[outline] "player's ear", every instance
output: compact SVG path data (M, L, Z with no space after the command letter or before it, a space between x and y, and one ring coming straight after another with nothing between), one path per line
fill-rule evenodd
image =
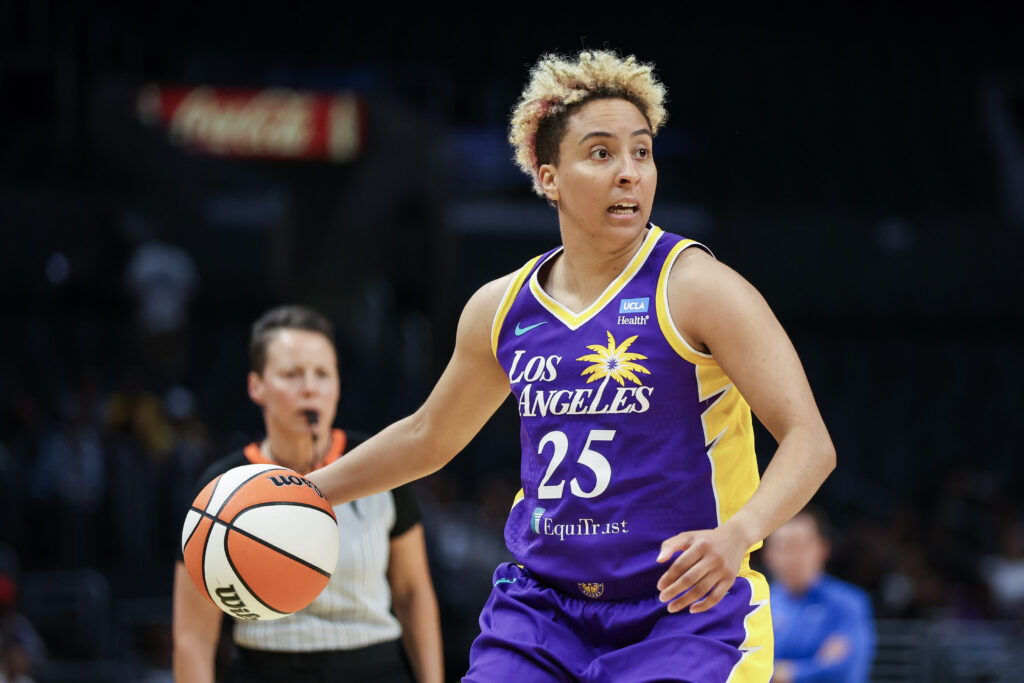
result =
M250 371L247 378L247 385L249 396L254 403L262 407L264 406L263 397L264 399L264 386L262 378L255 372Z
M557 202L559 198L557 169L551 164L542 164L538 170L538 181L548 200L552 202Z

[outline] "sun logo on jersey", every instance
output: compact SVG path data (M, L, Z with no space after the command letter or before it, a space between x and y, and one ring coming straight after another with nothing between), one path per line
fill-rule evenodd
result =
M634 361L647 360L647 356L637 353L626 352L639 335L633 335L617 346L612 332L608 331L608 346L594 345L587 345L588 349L595 352L580 357L575 360L592 363L581 372L582 376L590 375L586 383L610 377L624 387L626 379L642 387L641 381L635 373L650 374L649 370Z

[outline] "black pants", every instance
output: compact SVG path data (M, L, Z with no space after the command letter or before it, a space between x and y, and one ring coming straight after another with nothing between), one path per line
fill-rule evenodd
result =
M228 683L413 683L399 641L392 641L359 649L293 653L261 651L237 647L237 654L229 666L225 680Z

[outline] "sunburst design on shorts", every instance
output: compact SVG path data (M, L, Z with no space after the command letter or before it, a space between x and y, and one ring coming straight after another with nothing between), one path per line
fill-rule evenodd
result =
M607 331L608 346L588 345L588 349L595 352L580 357L575 360L592 363L582 371L581 375L590 375L586 383L600 379L611 378L623 386L625 378L641 387L642 383L635 373L650 374L649 370L634 361L641 360L647 360L647 356L637 353L626 352L639 335L633 335L617 346L612 333Z
M604 591L604 583L598 582L578 582L578 585L581 591L586 597L595 599L601 596Z

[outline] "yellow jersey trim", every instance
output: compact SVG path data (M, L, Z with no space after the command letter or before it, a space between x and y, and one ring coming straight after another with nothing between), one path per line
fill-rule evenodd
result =
M516 494L513 501L511 508L513 508L519 503L525 499L524 489L521 488Z
M492 324L491 337L491 346L493 355L497 358L498 337L505 318L524 282L533 267L541 256L536 256L517 271L508 286L497 310Z
M656 306L659 325L665 338L675 351L686 360L696 365L703 365L716 364L711 354L704 353L693 348L680 333L671 316L668 299L668 277L672 267L681 252L690 247L696 246L706 249L703 245L693 240L685 239L674 246L667 256L659 277L656 293Z
M763 575L749 567L749 559L745 559L737 578L746 580L751 588L750 606L753 608L744 619L745 640L740 644L741 657L727 679L727 683L764 683L772 678L774 666L774 636L769 604L769 589L767 581Z
M595 301L580 313L573 312L545 292L539 283L538 268L530 279L530 288L539 303L571 330L576 330L603 309L637 273L644 264L663 232L658 226L651 226L640 248L623 271L612 281ZM555 257L563 249L559 249L550 255L545 261Z
M716 502L718 523L722 524L733 516L750 498L757 489L759 481L751 414L748 404L722 369L716 364L694 366L699 400L715 399L700 416L712 477L712 487ZM751 551L761 547L763 542L759 541L751 547Z

